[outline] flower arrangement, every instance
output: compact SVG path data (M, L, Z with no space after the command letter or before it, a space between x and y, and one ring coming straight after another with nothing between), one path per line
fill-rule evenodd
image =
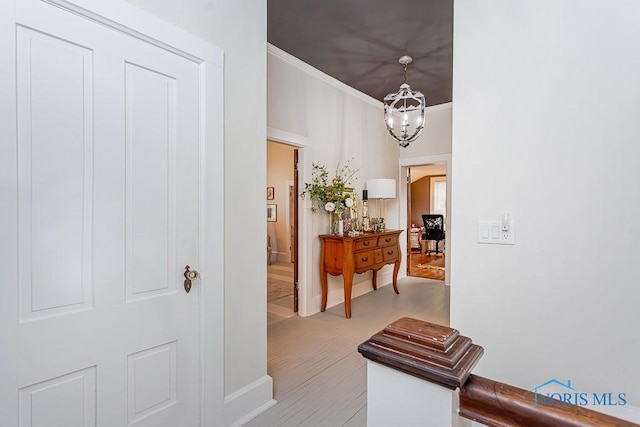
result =
M345 191L349 184L357 179L355 175L358 171L351 169L350 164L352 159L350 159L339 169L337 169L334 177L330 179L326 166L317 163L313 163L312 168L312 183L305 183L305 187L300 196L304 199L307 195L312 201L312 211L316 211L317 208L322 208L327 212L336 214L341 217L346 208L351 208L354 204L354 200Z

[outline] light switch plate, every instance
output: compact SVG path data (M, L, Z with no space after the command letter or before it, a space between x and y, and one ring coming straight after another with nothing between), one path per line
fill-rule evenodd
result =
M509 221L509 230L505 231L502 228L502 221L478 221L478 243L492 244L513 245L515 244L515 225L513 221Z

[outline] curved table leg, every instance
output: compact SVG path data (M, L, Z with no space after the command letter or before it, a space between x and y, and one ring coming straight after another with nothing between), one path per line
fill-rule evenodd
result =
M393 288L396 294L400 294L399 293L397 286L397 278L400 266L400 260L398 260L394 263L393 278Z
M321 270L320 275L321 287L322 299L321 308L321 312L324 312L326 310L327 300L328 287L327 280L327 272L322 269Z
M353 274L343 276L344 284L345 309L345 318L351 318L351 296L352 292Z

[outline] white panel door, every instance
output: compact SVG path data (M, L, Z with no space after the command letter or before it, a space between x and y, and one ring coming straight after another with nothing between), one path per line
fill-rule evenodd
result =
M16 37L17 83L17 152L18 344L17 389L21 427L158 426L197 426L200 414L199 284L195 282L189 294L183 289L185 265L198 269L199 243L199 69L196 63L107 27L45 4L19 16Z

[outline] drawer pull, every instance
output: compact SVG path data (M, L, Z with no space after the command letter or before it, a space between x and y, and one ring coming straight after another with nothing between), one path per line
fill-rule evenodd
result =
M362 257L361 260L363 262L367 262L368 260L368 256L366 257Z
M392 250L388 251L387 250L387 255L393 255L394 253L394 251Z
M363 244L363 246L369 246L371 242L369 241L364 241Z
M392 239L390 238L385 238L385 242L388 243L392 241Z

